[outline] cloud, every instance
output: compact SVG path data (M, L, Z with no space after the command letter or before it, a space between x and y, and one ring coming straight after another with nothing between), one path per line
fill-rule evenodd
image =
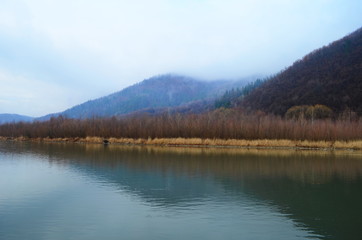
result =
M127 0L108 0L104 1L76 0L5 0L0 11L0 63L2 68L16 75L20 75L45 83L49 83L68 89L72 89L83 97L73 99L85 100L113 92L153 75L171 72L191 75L208 79L241 77L254 74L272 74L282 69L309 52L341 37L360 27L361 22L362 2L355 0L348 1L336 0L295 1L279 0L268 1L256 0ZM62 107L66 104L61 101Z
M34 116L41 116L47 113L61 111L68 107L69 104L75 100L71 98L77 98L76 91L73 90L55 83L39 81L35 79L28 78L22 75L14 74L0 68L0 81L2 86L0 89L0 113L13 113L15 108L19 114Z
M216 77L234 77L253 73L257 70L268 73L276 71L290 63L290 57L283 61L276 57L280 51L287 51L293 58L326 43L325 39L319 40L352 10L362 6L357 2L346 4L342 1L287 1L283 0L269 1L232 0L226 1L217 0L203 1L168 1L164 0L114 1L109 0L104 2L79 0L71 1L50 1L32 0L27 2L32 15L32 24L36 30L49 37L54 45L79 62L96 65L91 56L95 56L100 68L110 71L129 72L125 76L155 74L171 71L185 71L189 70L209 78ZM226 71L219 73L208 74L209 69L220 63ZM261 58L270 60L269 66L257 64ZM353 29L360 24L361 17L357 17ZM343 30L334 36L342 36L347 32ZM225 66L224 62L232 63L230 67Z

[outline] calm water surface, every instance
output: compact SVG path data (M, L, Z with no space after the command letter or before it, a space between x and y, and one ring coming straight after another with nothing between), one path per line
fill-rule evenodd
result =
M216 149L198 149L143 147L131 147L70 144L47 144L0 142L0 240L20 239L48 240L67 239L252 239L362 239L362 152L334 152Z

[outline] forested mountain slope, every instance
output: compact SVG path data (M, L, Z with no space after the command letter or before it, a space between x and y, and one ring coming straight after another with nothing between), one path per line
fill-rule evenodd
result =
M15 122L21 122L19 121L26 122L30 122L34 119L32 117L26 116L15 114L0 114L0 124Z
M260 110L271 113L283 115L291 106L322 104L331 108L335 113L339 113L347 109L362 114L362 27L351 34L341 39L314 51L307 55L302 59L297 61L291 66L273 77L246 97L238 105L250 110Z
M89 101L71 108L61 113L51 114L38 119L39 120L46 120L53 116L62 115L69 118L109 117L122 115L145 109L156 109L168 107L176 107L196 101L214 98L221 95L226 89L236 86L241 86L245 83L242 81L202 81L183 76L170 75L162 75L150 78L113 94L97 99Z

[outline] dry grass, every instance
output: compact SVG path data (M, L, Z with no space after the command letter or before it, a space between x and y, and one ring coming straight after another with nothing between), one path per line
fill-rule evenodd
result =
M86 137L85 139L81 139L78 141L89 143L103 143L103 138L97 137Z
M284 139L278 140L271 139L251 140L229 139L212 139L190 138L156 138L152 139L150 138L146 139L140 138L136 139L130 138L109 138L108 141L112 144L135 145L146 145L169 146L213 147L232 147L255 148L282 148L305 149L347 149L362 150L362 140L346 141L312 141L288 140ZM72 138L34 138L30 139L22 136L21 137L13 138L0 137L0 140L4 141L8 140L21 141L66 142L93 143L102 144L104 139L100 137Z
M282 140L265 139L259 140L249 140L227 139L228 140L220 139L212 139L190 138L156 138L152 139L150 138L146 139L118 138L110 138L108 142L115 144L124 144L147 145L174 146L196 146L233 147L240 147L263 148L306 148L311 149L315 148L320 149L362 149L362 140L348 141L314 141ZM94 141L85 140L85 142L93 142L97 143L102 142L102 139L98 138Z
M337 141L334 143L334 147L338 149L340 148L341 149L362 149L362 140L357 140L359 141Z

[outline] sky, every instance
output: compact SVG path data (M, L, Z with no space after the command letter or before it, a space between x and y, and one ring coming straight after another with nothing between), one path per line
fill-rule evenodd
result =
M310 52L342 37L362 27L362 0L164 0L0 0L0 113L14 113L38 117L50 113L59 112L85 101L110 94L155 75L170 73L186 75L207 80L220 79L237 79L254 75L262 75L267 76L278 72Z

